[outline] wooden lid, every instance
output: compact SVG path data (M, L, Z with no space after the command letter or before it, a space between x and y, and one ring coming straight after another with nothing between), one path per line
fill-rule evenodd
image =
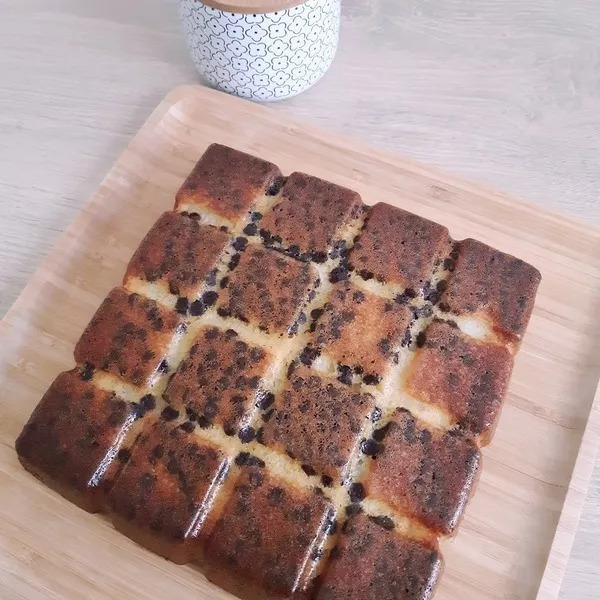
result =
M262 13L275 12L293 7L302 4L305 0L214 0L201 0L203 4L226 12L239 13Z

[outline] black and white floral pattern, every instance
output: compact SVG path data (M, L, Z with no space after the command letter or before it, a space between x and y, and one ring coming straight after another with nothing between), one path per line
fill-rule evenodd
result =
M298 6L282 11L264 14L237 14L224 12L207 6L196 0L180 0L180 13L192 57L200 73L211 84L227 92L255 100L268 101L283 99L306 90L322 77L331 64L337 48L340 19L340 0L309 0Z

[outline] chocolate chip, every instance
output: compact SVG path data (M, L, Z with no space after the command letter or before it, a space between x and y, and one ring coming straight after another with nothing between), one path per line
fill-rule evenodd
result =
M300 254L300 247L297 245L292 245L287 249L287 253L291 256L295 258L298 258Z
M382 442L385 438L390 429L392 423L388 423L388 424L381 428L377 429L373 432L372 437L375 441L380 442Z
M417 347L421 348L425 345L426 341L426 335L424 331L422 331L417 335L416 342Z
M347 506L346 505L345 512L348 517L349 517L357 515L362 513L363 509L361 505L359 504L351 504Z
M247 238L243 237L238 237L234 240L233 244L233 248L237 251L243 251L246 247L248 243L248 242Z
M342 281L349 280L349 273L347 268L342 266L338 266L331 270L329 275L329 279L331 283L336 283Z
M163 457L164 453L164 448L161 444L157 444L154 448L152 452L152 456L156 459L159 459Z
M188 407L185 409L187 417L189 420L194 422L198 420L198 415L195 411Z
M195 300L191 305L189 311L192 317L193 316L201 316L206 311L206 307L202 301L200 300Z
M331 487L331 486L333 483L333 479L328 475L323 475L321 479L322 483L325 487Z
M202 296L202 300L203 304L207 307L214 305L217 300L218 296L218 294L214 291L206 291Z
M167 361L163 359L159 364L157 368L157 372L164 374L168 372L169 371L169 367Z
M122 448L118 451L117 456L118 460L122 463L125 463L130 459L131 455L131 451L126 448Z
M245 235L252 236L256 235L258 231L258 226L254 223L250 223L244 227L243 232Z
M180 427L181 429L187 433L191 433L194 431L195 427L194 423L190 421L185 421Z
M155 397L151 394L145 394L140 400L140 404L144 410L151 410L155 408L156 406L156 402Z
M327 254L324 252L320 251L316 251L311 253L311 257L314 262L318 263L322 263L326 262L327 258Z
M299 359L304 365L308 366L312 365L312 362L319 356L320 352L319 350L310 346L306 346L302 351L299 357Z
M357 272L359 276L366 281L373 279L374 275L373 272L366 270L361 270Z
M256 405L259 409L264 410L270 407L275 401L275 397L273 393L269 392L264 392L257 401Z
M89 363L85 362L81 370L80 376L82 380L87 381L91 380L93 376L94 371L93 366Z
M352 503L356 503L360 502L366 498L366 491L362 483L352 483L349 489L349 496Z
M176 312L183 315L187 314L187 312L189 308L189 300L186 298L178 298L178 299L175 306Z
M343 383L347 385L352 385L353 372L352 368L346 365L338 365L338 380Z
M166 406L161 413L161 417L165 420L167 421L171 421L177 419L179 416L179 412L173 408L169 406Z
M381 444L372 439L363 439L360 445L361 452L366 455L376 458L383 448Z
M230 312L226 309L222 307L219 307L217 310L217 314L223 318L226 318L230 316Z
M425 296L425 300L429 302L434 305L438 303L440 298L440 294L436 291L432 291Z
M363 382L367 385L376 385L381 381L381 377L377 375L373 374L365 374L363 377Z
M240 254L234 254L231 259L228 266L230 270L234 270L238 265L240 260Z
M311 552L310 559L314 561L318 560L322 557L323 553L322 549L320 548L316 548Z
M379 407L375 407L372 412L371 416L371 420L374 422L378 422L381 418L382 416L382 412L380 408Z
M455 263L453 259L451 258L446 258L443 263L443 268L448 271L452 272L454 271Z
M253 211L250 216L251 220L253 223L258 221L263 218L263 214L257 211Z
M311 466L307 465L301 465L301 467L305 474L309 476L313 476L316 475L316 471Z
M404 295L408 298L412 299L416 298L417 294L415 290L411 288L406 288L404 291Z
M268 196L274 196L278 194L281 189L283 185L284 179L281 177L277 177L269 186L266 192L267 197Z
M384 516L369 516L369 519L374 523L387 530L393 530L395 526L391 518Z
M329 535L333 535L337 532L338 524L336 519L334 518L330 518L325 524L323 529L325 533Z
M202 415L197 418L197 421L198 425L201 429L205 429L211 426L211 423L209 419L208 419L203 415Z
M437 283L436 290L441 293L442 293L446 290L448 286L448 282L446 280L442 280Z
M262 228L259 230L259 234L261 238L265 244L269 245L273 243L273 236L266 230Z
M179 296L180 292L179 287L173 282L169 282L169 291L172 295Z
M253 427L249 426L245 426L239 431L238 436L242 443L249 443L255 439L256 433Z
M227 226L223 225L219 227L220 231L225 232L229 231L228 230Z

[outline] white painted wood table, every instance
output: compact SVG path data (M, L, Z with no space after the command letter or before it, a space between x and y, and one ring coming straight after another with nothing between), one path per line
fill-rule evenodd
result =
M600 3L596 0L355 0L345 0L342 37L338 56L329 75L311 91L273 108L393 150L600 225ZM178 25L176 0L0 0L0 295L0 315L5 313L41 260L98 185L129 140L163 96L178 84L198 81ZM597 600L600 596L600 472L598 463L561 593L561 600Z

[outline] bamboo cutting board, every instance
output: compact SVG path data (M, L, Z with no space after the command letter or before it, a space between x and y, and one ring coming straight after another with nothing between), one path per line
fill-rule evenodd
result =
M301 170L358 190L367 204L385 201L447 225L454 239L471 236L534 264L544 276L530 326L517 360L503 415L492 445L484 450L484 467L479 487L456 538L442 543L447 566L436 600L556 600L600 440L600 393L594 398L600 373L600 231L386 153L364 147L354 141L316 131L291 120L270 109L202 88L189 86L176 89L158 107L103 182L96 195L65 234L0 325L0 598L17 598L163 598L218 600L232 598L207 582L193 567L178 567L141 548L117 532L102 516L86 514L42 485L20 467L14 451L14 441L39 398L59 371L71 367L73 345L107 291L119 282L131 254L156 218L172 205L175 192L209 143L217 141L276 162L286 172Z

